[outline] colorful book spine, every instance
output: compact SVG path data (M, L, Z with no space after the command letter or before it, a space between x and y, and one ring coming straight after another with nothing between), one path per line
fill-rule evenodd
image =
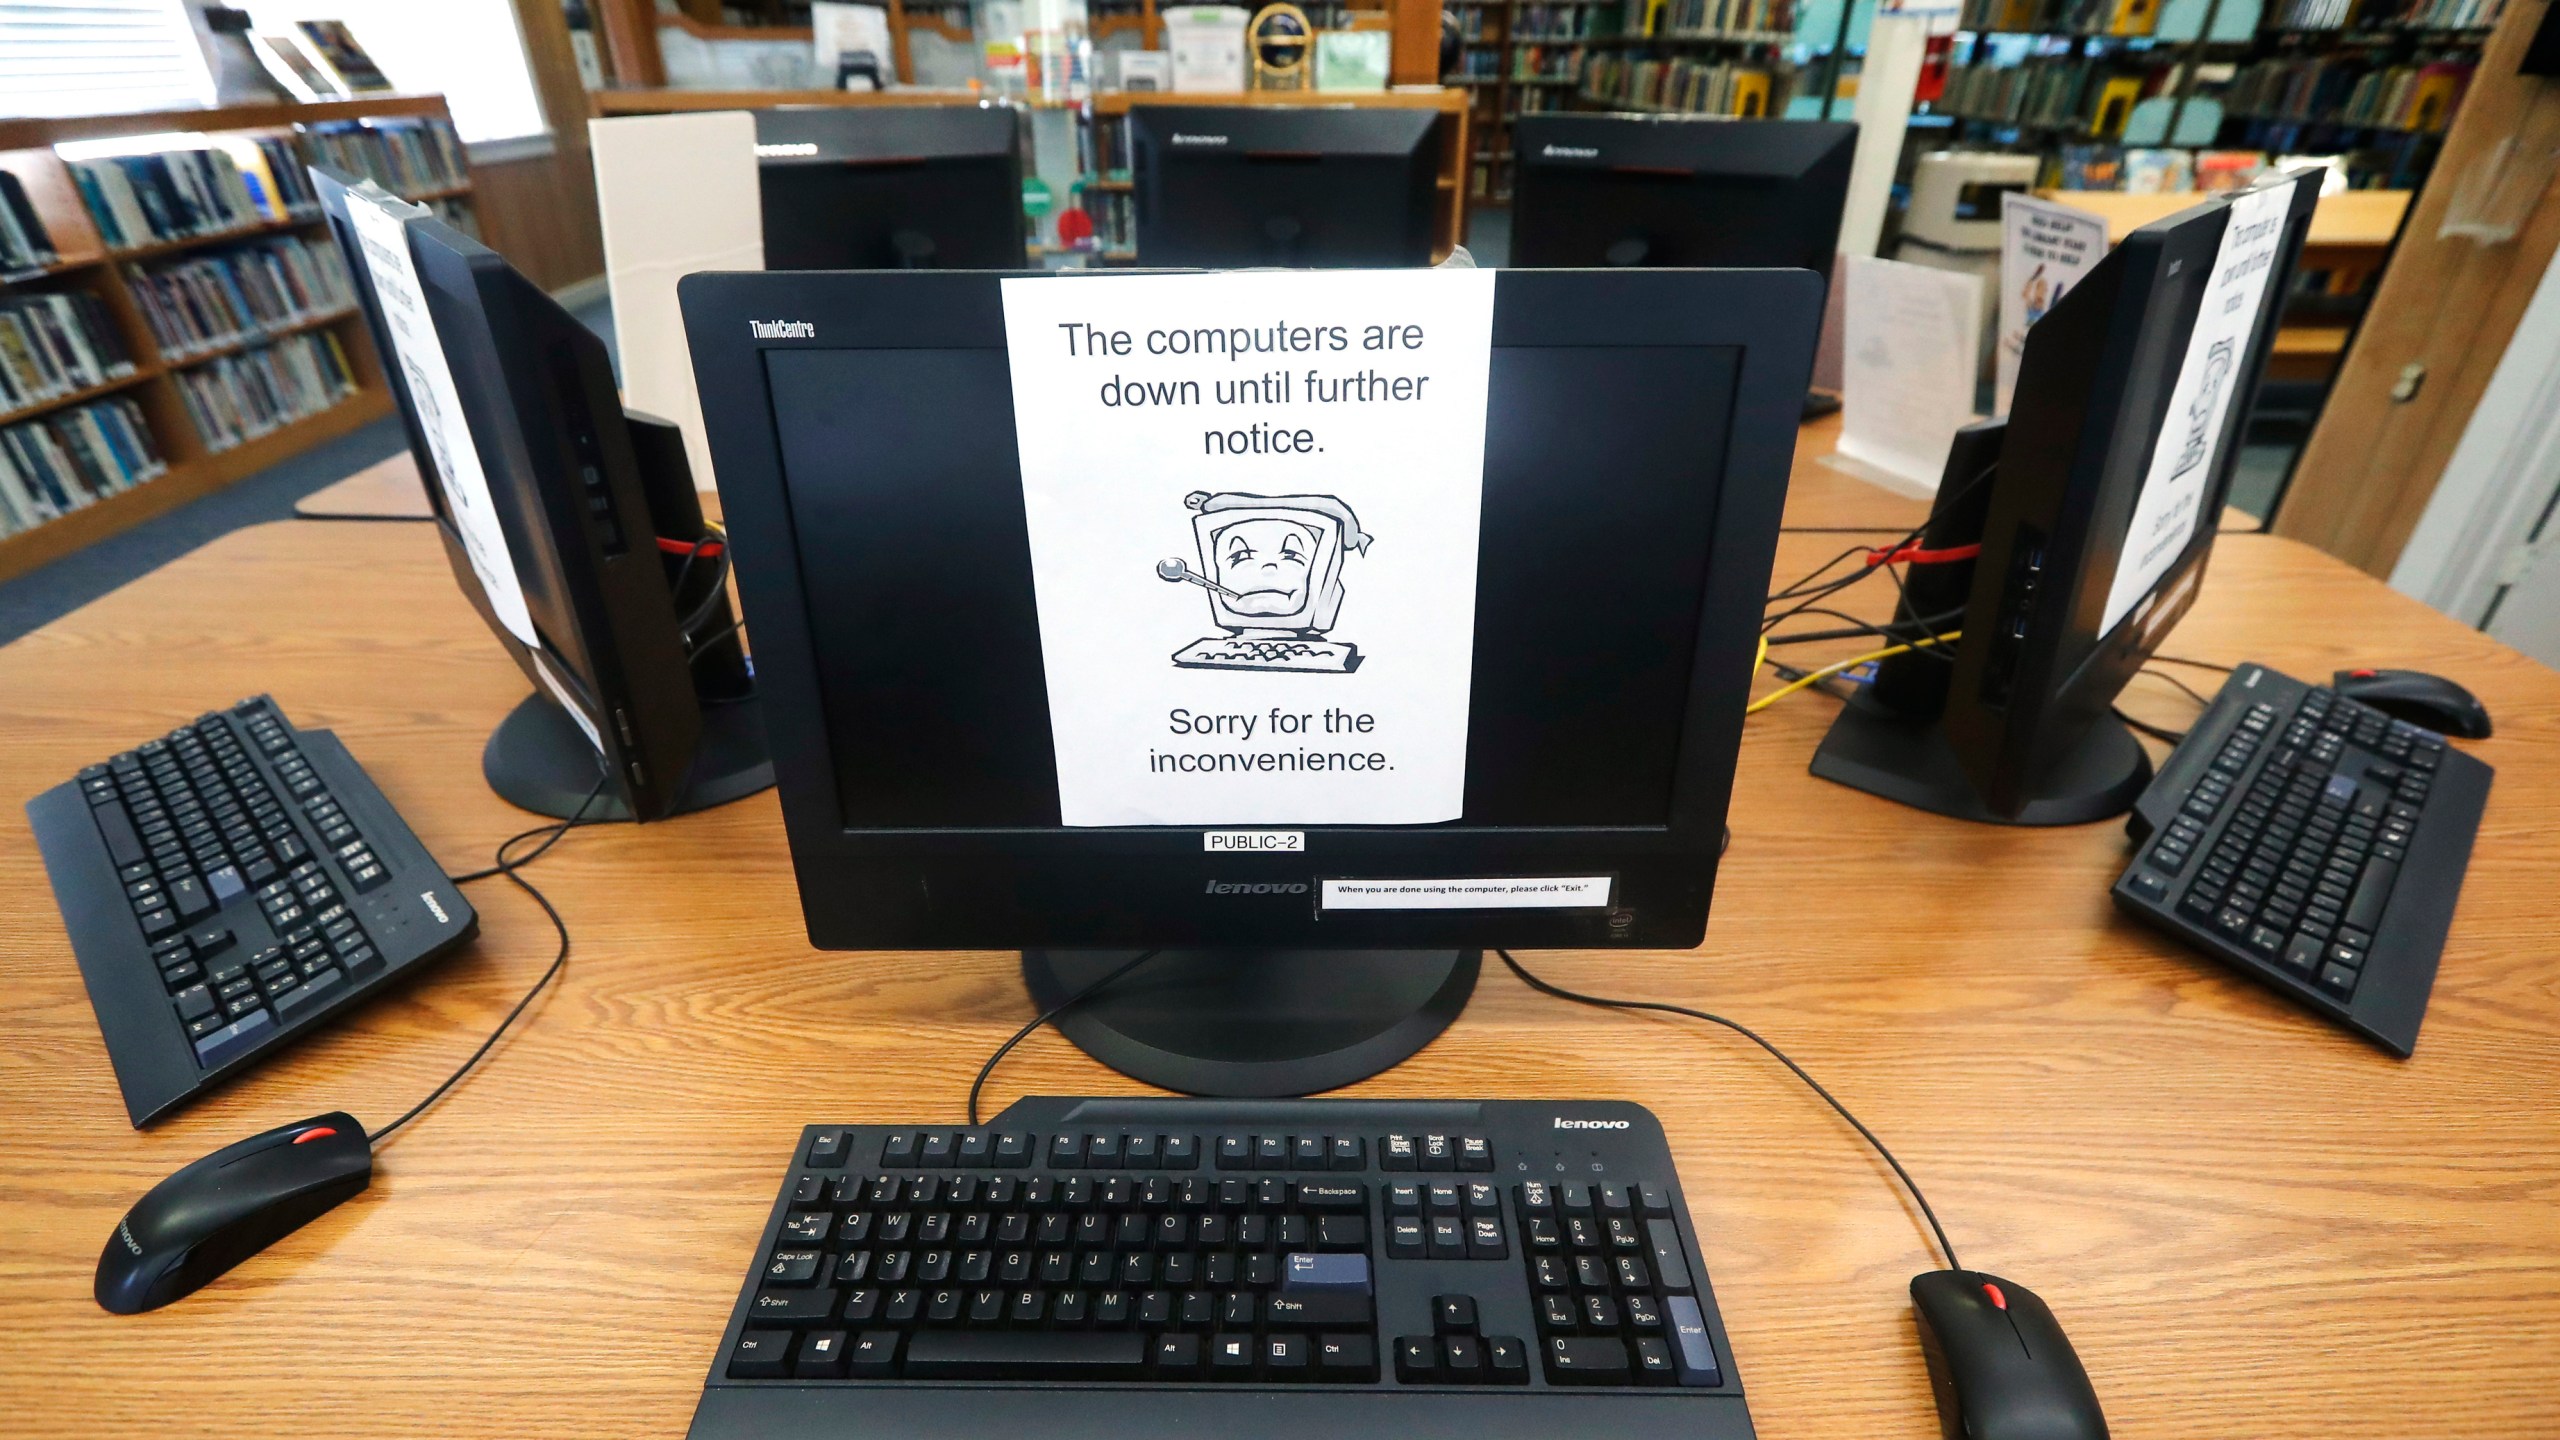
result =
M0 536L27 529L159 476L167 467L136 403L128 397L114 397L0 428Z
M136 367L104 305L93 294L74 292L0 296L0 416L130 375Z
M337 336L317 330L227 355L175 372L173 376L190 416L209 450L226 450L327 409L355 391L353 372Z
M160 350L171 359L186 359L346 312L354 305L353 282L335 243L290 236L134 270L129 289Z

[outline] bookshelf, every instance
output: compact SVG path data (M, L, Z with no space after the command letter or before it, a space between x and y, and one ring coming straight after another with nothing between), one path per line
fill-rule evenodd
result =
M84 470L85 484L49 517L0 501L0 581L22 574L379 418L392 409L381 366L351 291L329 283L336 242L314 206L296 203L281 181L245 222L111 245L114 204L103 221L84 194L75 166L106 161L102 156L66 160L56 146L170 136L154 155L198 149L197 135L225 152L266 141L269 155L383 171L376 178L467 228L476 226L470 171L441 95L383 95L323 103L270 103L77 117L0 119L0 169L14 180L51 244L53 258L0 273L0 314L19 302L67 296L102 327L99 350L119 349L131 367L96 383L0 401L0 431L39 423L62 455L59 427L81 422L107 434L104 419L75 421L90 405L115 402L122 420L107 445L140 443L160 465ZM209 283L231 303L174 315L163 307ZM154 331L171 332L176 320L192 338L164 347ZM190 394L254 401L190 405ZM434 140L406 127L437 127Z
M1456 68L1442 83L1468 91L1475 148L1467 171L1467 199L1478 205L1507 205L1511 188L1511 123L1521 114L1563 110L1756 116L1782 114L1793 82L1782 48L1792 42L1794 0L1444 0L1458 17L1462 41Z
M1086 168L1092 178L1082 183L1087 195L1107 202L1134 193L1127 158L1125 122L1131 107L1143 104L1397 108L1438 110L1442 116L1435 135L1439 146L1438 187L1444 199L1434 237L1434 261L1442 260L1465 239L1467 200L1462 188L1470 154L1469 95L1460 87L1407 86L1377 92L1255 91L1238 93L1106 92L1092 97L1090 115L1093 132ZM1099 257L1106 263L1134 263L1135 252L1104 246ZM1095 214L1099 234L1106 225L1106 215Z
M2048 182L2088 172L2087 156L2102 174L2118 170L2135 103L2167 101L2169 137L2133 142L2133 148L2341 155L2355 188L2415 189L2429 172L2504 0L2212 0L2199 23L2190 8L2185 35L2157 33L2171 9L2147 0L1967 0L1944 96L1926 108L1952 123L1960 140L2045 154ZM2191 111L2209 106L2200 126Z

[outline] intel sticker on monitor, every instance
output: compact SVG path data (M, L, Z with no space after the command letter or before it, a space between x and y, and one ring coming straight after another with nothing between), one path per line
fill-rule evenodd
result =
M1166 274L1003 282L1015 417L1063 820L1068 826L1422 824L1459 818L1464 793L1493 289L1491 271Z

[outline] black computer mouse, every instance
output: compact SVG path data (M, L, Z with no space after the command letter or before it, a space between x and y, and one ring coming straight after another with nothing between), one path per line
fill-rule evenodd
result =
M2461 685L2441 677L2417 671L2361 668L2335 672L2332 687L2341 695L2367 704L2389 716L2445 735L2473 739L2488 738L2492 732L2491 719L2485 707Z
M164 1179L134 1205L105 1243L93 1290L100 1306L117 1314L141 1313L181 1298L368 1186L372 1172L372 1145L361 1124L345 1113L330 1113L268 1131L198 1159Z
M1917 1276L1910 1285L1918 1329L1946 1440L2104 1440L2109 1431L2088 1376L2050 1310L2040 1298L2017 1284L1982 1272L1939 1270Z

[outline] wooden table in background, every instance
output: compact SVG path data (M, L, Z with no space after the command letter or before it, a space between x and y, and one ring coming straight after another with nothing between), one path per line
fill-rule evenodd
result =
M88 762L243 694L270 690L300 724L337 730L434 852L459 869L527 821L481 783L480 746L525 687L464 602L427 527L294 521L234 533L0 651L0 991L10 1002L0 1070L0 1374L11 1434L104 1436L681 1436L800 1126L809 1120L957 1122L976 1065L1029 1011L1012 953L814 953L805 942L774 796L658 825L581 831L533 871L576 933L565 976L481 1070L383 1152L374 1187L177 1306L111 1318L89 1299L94 1261L121 1211L173 1168L248 1133L338 1107L378 1124L420 1097L465 1056L550 958L541 915L505 887L474 887L485 929L475 948L146 1134L128 1127L20 805ZM2033 1287L2057 1308L2120 1435L2546 1437L2560 1432L2560 1034L2550 816L2560 808L2560 676L2301 545L2249 535L2227 539L2174 652L2319 676L2346 662L2417 663L2471 685L2497 716L2497 782L2416 1058L2401 1063L2114 914L2105 893L2127 850L2117 824L2038 832L1941 821L1811 779L1804 767L1836 704L1801 694L1749 722L1709 939L1694 952L1544 954L1534 963L1565 984L1706 1006L1763 1029L1839 1092L1923 1180L1968 1262ZM1796 1081L1730 1034L1673 1020L1589 1011L1538 998L1494 966L1449 1034L1355 1094L1630 1096L1668 1128L1761 1435L1851 1440L1936 1433L1904 1287L1931 1258L1915 1216L1874 1157ZM991 1093L1128 1093L1134 1086L1047 1035L1014 1053ZM1776 571L1789 580L1838 549L1837 535L1785 538ZM2126 704L2178 724L2191 702L2141 679Z
M2412 202L2413 192L2397 190L2351 190L2321 197L2314 212L2298 268L2325 273L2325 293L2346 296L2363 293L2372 274L2386 262ZM2108 226L2110 246L2132 231L2215 197L2194 192L2145 194L2041 190L2039 196L2101 217ZM2277 332L2269 360L2269 377L2280 380L2323 380L2336 370L2350 331L2347 323L2334 319L2328 323L2286 325Z
M304 519L416 521L433 520L433 512L412 455L405 450L303 498L294 504L295 515Z

